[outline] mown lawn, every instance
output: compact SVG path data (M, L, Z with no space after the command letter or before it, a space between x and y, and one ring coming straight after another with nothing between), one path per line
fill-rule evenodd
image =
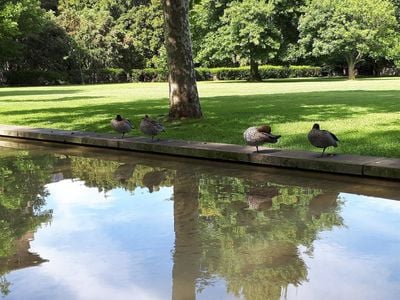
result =
M313 123L318 121L322 128L334 131L342 142L334 152L393 157L400 157L400 78L374 78L352 81L342 80L312 79L272 80L260 83L238 82L199 82L198 85L204 118L196 121L165 122L168 131L161 137L168 138L242 144L242 133L247 127L263 123L271 124L274 133L283 135L281 139L274 147L295 149L316 150L309 145L306 136ZM168 113L168 85L164 83L135 83L128 84L40 87L0 88L0 124L12 124L29 126L102 132L113 132L109 125L111 119L118 113L132 120L137 128L141 117L145 114L161 118ZM130 135L141 135L136 128Z

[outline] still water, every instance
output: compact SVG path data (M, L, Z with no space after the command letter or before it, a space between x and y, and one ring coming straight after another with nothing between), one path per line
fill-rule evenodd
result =
M400 183L395 182L283 170L134 153L29 143L19 143L2 139L0 143L0 291L4 299L122 299L153 300L164 299L183 300L206 299L400 299Z

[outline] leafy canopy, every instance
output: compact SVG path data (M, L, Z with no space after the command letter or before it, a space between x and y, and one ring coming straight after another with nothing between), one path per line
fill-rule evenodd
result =
M390 1L386 0L377 1L375 0L313 0L305 8L304 14L300 19L299 25L300 37L300 44L304 47L302 55L306 55L307 51L313 56L317 57L338 56L344 57L349 62L357 63L367 56L373 57L386 56L395 45L398 25L396 20L394 6Z

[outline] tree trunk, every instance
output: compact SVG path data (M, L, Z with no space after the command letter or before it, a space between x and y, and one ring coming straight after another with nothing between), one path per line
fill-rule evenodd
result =
M261 81L261 76L260 76L258 67L259 67L258 63L251 58L250 61L250 76L249 80L252 81Z
M362 60L362 54L360 53L356 54L358 55L354 55L350 54L345 56L348 67L348 79L351 80L355 80L356 74L356 70L355 68L356 64Z
M348 64L348 79L351 80L355 80L355 66L354 61L349 61Z
M202 115L198 93L192 54L192 46L189 27L188 12L189 0L163 0L163 5L165 29L165 43L167 54L167 60L169 71L169 96L170 108L169 115L170 119L189 118L200 118Z

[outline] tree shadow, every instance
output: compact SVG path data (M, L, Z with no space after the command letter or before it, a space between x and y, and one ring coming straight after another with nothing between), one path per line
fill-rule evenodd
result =
M310 146L307 139L307 133L314 122L329 123L329 128L322 127L337 134L342 143L334 152L339 153L354 153L368 155L381 155L399 157L398 151L392 147L400 147L400 142L395 132L388 131L398 124L391 118L385 119L384 114L400 113L400 94L399 90L361 91L340 91L310 92L283 94L268 94L233 96L201 97L201 102L204 118L197 120L181 120L170 122L165 121L167 130L160 138L187 139L199 141L244 144L242 134L247 127L265 123L271 124L273 133L282 135L281 140L271 147L320 151ZM7 110L0 113L7 117L8 124L97 132L113 132L109 122L119 113L132 121L136 128L129 135L141 135L138 129L140 120L146 114L155 117L166 116L168 111L168 101L165 97L158 99L102 103L88 102L83 105L71 107L60 106L47 108L36 108ZM362 128L349 126L354 120L364 119L368 123ZM86 99L93 99L97 97L65 97L63 101ZM381 119L368 121L371 114L383 114ZM348 124L339 131L335 128L344 123ZM44 100L57 102L61 100L56 98Z
M18 100L10 99L6 99L0 100L0 102L12 103L31 102L37 103L50 102L56 103L57 102L66 102L78 100L77 101L92 99L99 99L102 97L94 96L76 96L74 97L64 97L53 99L16 99Z
M0 87L0 97L4 97L23 96L46 95L61 94L70 94L82 92L82 90L80 89L50 89L40 90L36 89L26 90L17 90L13 89L12 91L2 90Z

